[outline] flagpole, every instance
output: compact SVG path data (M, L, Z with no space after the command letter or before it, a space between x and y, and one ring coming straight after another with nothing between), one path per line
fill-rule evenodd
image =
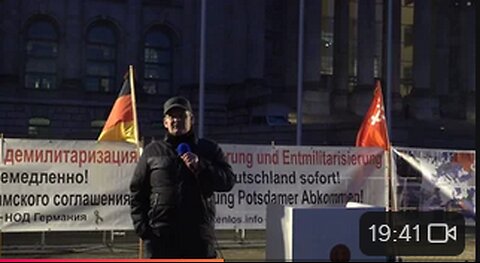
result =
M393 149L391 143L388 151L389 155L389 167L390 183L392 187L392 207L393 211L398 211L398 207L397 188L397 184L395 180L396 178L396 174L393 173L393 162L394 164L393 155Z
M139 251L138 258L141 259L143 258L144 250L144 242L142 238L139 238ZM144 146L144 139L142 138L137 145L137 154L138 152L140 156L140 152L139 148L143 148Z
M388 200L387 219L389 224L392 225L396 225L396 222L397 218L393 216L391 212L395 212L399 210L397 210L396 199L396 191L394 191L395 186L396 187L393 183L392 163L392 148L390 143L389 142L388 147L388 148L386 152L388 160L387 159L388 165L387 169L388 183ZM396 246L393 246L393 254L395 255L388 256L387 262L388 261L396 262L398 261L397 256L395 256L397 250Z
M387 130L390 137L391 137L391 120L392 98L392 54L393 38L392 34L393 28L392 30L393 24L393 4L392 0L387 0L387 56L386 61L387 65L386 66L387 70L386 75L386 114Z
M138 154L140 153L139 149L140 145L139 144L138 123L136 107L136 101L134 83L134 74L133 65L129 65L129 79L130 89L132 104L132 109L133 117L134 125L133 123L134 131L134 138L135 142L136 150ZM143 258L143 248L144 244L143 240L139 237L139 253L138 258Z
M132 107L134 126L134 131L135 143L137 147L137 152L138 150L139 139L138 130L138 124L136 106L135 90L134 85L134 74L133 65L129 65L129 76L130 90L132 101Z
M298 55L297 62L298 60L297 71L297 112L296 141L296 145L302 145L302 127L303 117L302 113L303 103L302 105L303 99L303 57L304 53L303 49L304 27L304 0L300 0L299 5L299 23L298 28L299 32L298 37Z

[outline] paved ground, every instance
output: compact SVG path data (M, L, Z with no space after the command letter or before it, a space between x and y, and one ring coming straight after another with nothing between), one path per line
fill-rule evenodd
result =
M1 258L138 258L138 242L136 237L130 232L57 232L53 233L40 233L2 234L2 245ZM259 231L249 230L243 238L240 234L233 231L219 231L218 238L219 256L230 262L237 261L265 261L265 231ZM475 258L475 235L472 233L467 236L466 249L461 255L453 257L401 257L402 261L415 262L450 262L454 261L461 262L469 261L473 262Z

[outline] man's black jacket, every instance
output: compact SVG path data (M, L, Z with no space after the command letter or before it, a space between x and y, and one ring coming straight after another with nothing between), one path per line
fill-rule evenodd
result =
M174 250L165 255L182 257L197 256L211 257L215 255L214 246L215 203L213 197L213 191L223 192L231 190L235 182L235 177L230 166L227 162L221 149L215 142L205 139L196 139L192 132L187 135L180 137L167 136L164 141L155 141L146 146L136 167L130 186L132 196L131 205L131 215L136 233L143 239L157 238L161 240L160 244L166 244L157 249ZM199 172L196 176L188 169L178 155L176 149L179 143L188 143L192 152L198 155L200 164ZM198 255L198 252L190 252L201 247L208 247L207 255Z

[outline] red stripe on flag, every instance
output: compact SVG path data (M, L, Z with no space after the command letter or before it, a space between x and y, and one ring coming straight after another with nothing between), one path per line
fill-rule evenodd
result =
M129 122L133 121L133 111L132 106L131 95L126 95L120 97L116 100L109 116L104 126L104 130L112 127L116 125L121 122Z

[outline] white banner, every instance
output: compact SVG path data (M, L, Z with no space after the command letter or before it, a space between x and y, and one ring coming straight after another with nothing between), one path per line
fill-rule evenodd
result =
M130 197L128 188L130 179L138 159L137 153L134 145L126 143L116 143L88 141L40 140L4 139L2 145L0 171L0 224L2 232L62 230L129 230L133 228L130 216Z
M129 183L138 158L135 147L131 144L87 141L4 139L1 150L0 177L0 230L4 232L36 231L117 230L131 230ZM253 229L264 229L266 221L266 205L270 203L302 207L342 207L349 201L359 202L383 207L387 202L384 157L383 149L371 148L285 146L235 145L225 144L221 145L236 176L236 184L231 192L214 194L217 205L216 229L248 228Z
M395 169L394 174L397 174L398 202L401 207L414 208L424 211L437 210L458 211L462 212L466 219L466 223L471 225L475 223L475 196L476 192L475 165L475 151L458 150L426 149L399 147L394 148Z
M237 182L234 188L229 193L215 193L217 207L216 228L221 229L243 228L254 229L264 229L266 221L266 205L270 203L302 207L342 207L349 201L358 202L385 207L387 195L385 177L384 150L377 148L319 147L294 146L225 145L221 145L235 173Z

